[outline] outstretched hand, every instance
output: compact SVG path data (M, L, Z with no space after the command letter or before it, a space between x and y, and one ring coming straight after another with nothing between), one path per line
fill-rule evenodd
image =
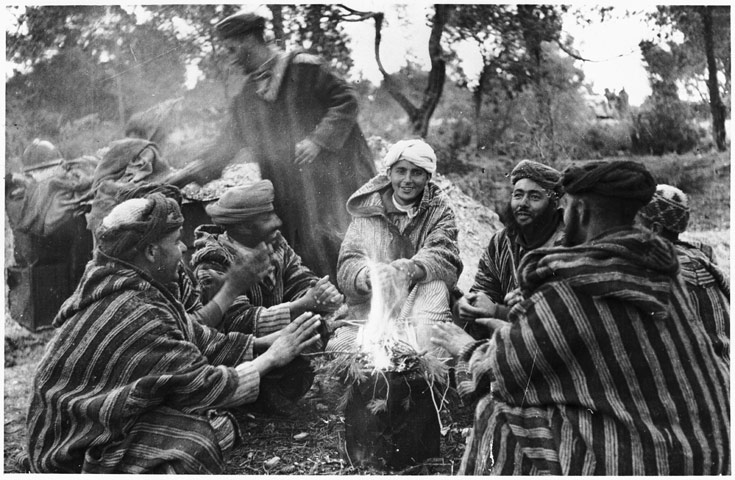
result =
M335 311L341 306L344 301L344 297L329 280L329 276L325 276L320 279L309 289L304 297L307 303L306 310L324 313L330 313Z
M321 322L321 317L310 313L304 313L298 317L286 327L278 333L280 333L263 355L264 356L269 356L273 367L278 367L283 366L289 363L305 350L315 344L321 338L317 330Z
M458 357L465 346L476 340L461 328L455 324L450 322L444 322L433 326L432 331L431 342L435 345L443 348L454 357Z

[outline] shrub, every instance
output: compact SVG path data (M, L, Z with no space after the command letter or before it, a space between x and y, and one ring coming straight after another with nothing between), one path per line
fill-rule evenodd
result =
M633 152L637 154L644 154L662 155L666 153L685 153L694 149L701 134L691 121L691 113L686 105L677 99L669 98L653 99L648 105L644 104L639 114L633 120L633 135L632 142Z
M622 152L628 152L631 148L631 126L630 122L622 120L599 120L592 123L584 135L583 140L583 145L587 148L589 152L586 156L595 156L600 158L607 156L615 156Z

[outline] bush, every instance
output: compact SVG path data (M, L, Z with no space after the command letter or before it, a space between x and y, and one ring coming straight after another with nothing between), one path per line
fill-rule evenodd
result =
M676 153L681 154L691 151L696 147L701 134L691 121L691 113L685 104L677 99L667 98L665 99L653 99L648 105L644 104L641 111L634 119L632 145L634 153L643 155L647 154L662 155L666 153Z
M619 155L619 152L627 152L631 150L631 124L627 121L610 119L594 121L584 135L583 140L583 145L587 148L589 152L586 156L595 156L599 158Z

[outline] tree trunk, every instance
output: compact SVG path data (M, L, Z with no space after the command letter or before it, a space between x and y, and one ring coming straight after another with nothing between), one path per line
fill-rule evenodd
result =
M482 146L480 142L481 134L480 130L481 128L481 123L480 119L484 92L489 74L489 67L486 63L482 69L478 80L478 84L476 88L473 92L474 114L475 123L474 127L475 133L475 148L478 149Z
M717 75L717 69L714 51L714 45L712 19L712 7L704 6L699 9L703 23L703 32L706 58L708 69L708 86L710 101L710 106L712 117L712 125L713 137L718 150L723 152L726 148L726 139L725 122L726 110L720 96Z
M429 121L442 95L446 72L446 67L440 42L444 27L447 22L449 15L454 7L450 5L435 5L435 14L429 41L429 52L432 66L421 106L417 107L402 93L391 77L384 69L381 61L379 52L381 40L382 14L374 15L375 25L375 42L374 46L376 62L384 78L383 84L388 92L407 113L414 133L424 139L428 132Z
M272 21L274 36L279 43L284 41L284 29L283 22L282 5L278 4L272 4L268 6L272 14L273 19Z

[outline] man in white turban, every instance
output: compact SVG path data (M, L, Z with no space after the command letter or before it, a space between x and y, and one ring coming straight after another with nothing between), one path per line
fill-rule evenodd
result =
M455 288L462 266L457 245L457 230L454 213L448 203L446 196L431 179L436 171L436 156L432 148L422 140L404 140L395 144L384 158L385 172L376 176L354 193L347 202L347 209L353 218L341 247L338 264L338 286L345 295L352 319L365 319L378 308L384 309L384 320L392 322L408 321L416 326L418 349L429 348L428 338L422 338L426 326L452 319L449 307L450 292ZM355 349L355 331L351 334L346 327L338 330L327 350ZM384 302L375 302L380 297Z

